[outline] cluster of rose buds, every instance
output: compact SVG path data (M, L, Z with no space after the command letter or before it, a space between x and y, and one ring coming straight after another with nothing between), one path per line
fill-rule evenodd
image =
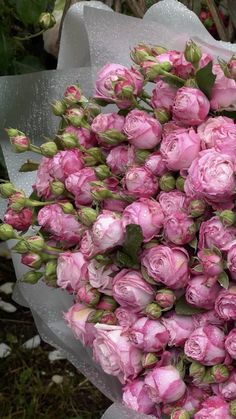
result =
M64 316L75 335L85 345L92 348L94 358L106 373L117 377L123 385L123 403L133 410L160 418L163 414L173 419L204 418L230 419L236 416L236 213L235 209L236 189L236 124L225 113L236 105L235 58L215 65L211 56L202 52L192 41L187 44L184 52L170 51L158 46L139 45L130 53L135 65L129 69L119 64L107 64L98 74L94 99L87 99L76 84L68 87L62 100L57 100L53 105L53 112L61 118L60 129L55 137L37 148L24 133L14 129L7 130L15 152L33 151L42 155L31 197L27 198L22 190L16 188L10 183L0 184L0 195L9 201L4 221L0 228L0 240L15 239L13 250L22 255L22 263L31 268L23 277L23 281L33 284L42 279L50 286L60 287L74 296L74 304ZM100 107L107 103L117 104L118 112L102 113ZM144 89L149 81L154 87L151 95ZM27 230L34 225L35 236L27 235Z

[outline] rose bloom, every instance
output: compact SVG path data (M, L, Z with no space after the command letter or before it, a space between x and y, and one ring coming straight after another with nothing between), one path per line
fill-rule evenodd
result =
M214 390L216 394L222 396L226 401L230 401L235 399L236 397L236 370L232 371L227 381L224 382L216 385Z
M50 173L53 178L57 180L59 180L63 182L67 179L68 176L77 172L84 167L83 157L82 153L78 150L77 149L75 150L67 150L58 152L51 160L51 166Z
M177 88L172 86L166 82L162 80L160 80L156 82L155 87L152 92L151 105L154 109L162 108L168 111L171 111L173 104L173 102L177 92Z
M216 216L206 221L201 223L199 235L199 243L198 245L199 249L212 249L214 246L222 250L230 243L235 239L236 235L236 229L233 227L228 227L223 225L219 217Z
M69 175L65 182L66 189L70 192L75 196L75 202L77 206L82 205L90 205L93 200L91 193L91 182L97 181L97 178L94 169L89 167L79 170L76 173Z
M220 116L213 118L208 118L204 123L199 126L197 131L200 137L201 141L202 149L214 148L216 151L231 155L231 154L236 152L236 126L233 120L227 117Z
M157 235L162 227L164 219L164 215L161 207L159 203L153 200L145 198L142 198L138 201L136 201L129 205L124 209L122 219L124 228L125 227L130 224L136 224L141 227L145 242L150 240Z
M177 121L176 121L171 120L164 124L163 125L162 134L163 138L168 135L179 129L186 129L186 127L181 122Z
M139 272L132 270L127 269L123 269L113 278L113 297L121 306L125 308L129 308L131 311L138 312L142 310L153 300L154 296L154 292L152 288L143 278Z
M154 118L150 116L147 112L136 109L131 110L125 118L124 132L126 135L130 144L140 149L151 149L157 146L161 139L161 124Z
M218 316L226 321L232 320L236 320L236 286L231 286L227 289L222 289L218 295L217 299L215 301L215 310Z
M194 324L195 328L196 328L210 324L218 326L222 326L224 323L224 321L218 317L217 312L216 314L215 310L209 310L208 312L193 315L192 317Z
M112 171L113 174L117 175L124 174L129 166L133 165L135 157L134 152L134 148L131 146L124 145L120 145L111 149L106 159L106 162Z
M182 211L185 206L186 202L186 195L182 192L177 190L173 190L169 192L161 192L158 197L158 200L160 204L165 215L166 216L172 215L174 213L178 211Z
M149 155L145 161L144 166L147 169L154 175L157 176L162 176L167 170L166 164L165 164L161 155L159 151L158 151Z
M135 379L142 369L141 358L143 353L131 343L127 335L123 333L123 328L120 326L115 326L97 325L97 329L96 338L93 343L93 354L95 361L99 363L104 371L108 374L116 376L124 384L128 379L130 380Z
M124 328L127 328L134 324L138 318L138 313L135 313L128 308L120 307L115 310L115 314L118 321L118 324Z
M86 230L83 234L81 238L80 247L80 249L79 249L86 259L88 259L94 256L98 253L99 253L99 249L95 246L93 242L92 231L90 230Z
M105 266L101 264L94 259L89 262L88 267L88 277L90 284L104 294L108 295L112 295L112 290L113 276L114 272L118 271L118 269L116 265L105 265Z
M88 277L88 263L81 252L65 252L59 254L57 265L57 284L60 288L65 289L69 291L77 291L81 285L82 285L87 281Z
M155 404L149 397L146 390L144 382L141 378L139 378L134 380L127 384L126 385L123 389L123 402L127 407L136 411L142 413L149 415L154 414L155 412Z
M213 309L214 307L215 300L219 293L221 289L221 287L217 281L211 286L208 285L207 280L208 278L203 275L197 275L190 280L187 286L185 296L188 303L194 306L207 309Z
M122 244L124 239L124 230L121 219L116 213L107 210L103 210L97 218L92 228L92 236L94 244L98 250L102 252L114 247Z
M212 149L200 152L197 158L193 161L189 169L184 188L187 195L194 198L205 199L211 203L225 203L231 200L236 191L235 168L235 161L233 157L228 155L217 152Z
M179 401L176 403L181 405L181 407L191 414L192 414L199 410L202 401L208 397L208 394L203 390L192 385L188 385L187 390L183 398L182 403Z
M207 98L202 91L196 88L187 87L179 88L175 97L173 106L172 111L174 121L180 122L187 126L193 126L198 125L205 120L209 112L210 108L210 104Z
M138 198L149 198L153 196L157 193L158 189L158 183L157 178L155 178L151 172L144 167L134 167L129 169L128 169L123 180L123 185L126 189L128 193L137 197Z
M236 328L233 328L227 336L225 342L225 347L230 356L234 359L236 359Z
M224 73L219 64L213 64L213 73L217 76L212 90L211 97L211 109L218 110L222 108L230 108L236 104L236 83L234 79L229 78L224 75Z
M189 272L188 265L189 257L187 252L184 248L174 247L170 248L170 247L162 245L158 245L143 251L141 258L141 262L143 266L147 269L148 274L158 283L164 283L168 287L172 289L177 289L185 287L187 285L189 277Z
M164 222L164 235L166 240L177 245L182 245L190 242L195 237L196 231L196 227L193 219L183 212L179 211L178 213L177 211L172 214L168 215Z
M178 346L176 347L182 346L193 331L194 329L194 325L192 317L190 316L179 315L174 312L170 312L162 316L161 321L164 325L169 333L170 338L169 341L168 345L171 346Z
M108 113L106 114L100 114L95 117L92 122L91 127L92 131L99 135L99 133L103 133L109 130L115 130L120 132L123 130L125 119L123 116L119 115L116 113Z
M194 159L198 156L200 149L200 138L196 133L193 128L187 129L179 128L178 130L174 131L168 135L164 136L161 144L160 151L164 162L169 170L178 171L187 169L191 164Z
M198 257L203 270L204 274L210 277L218 276L223 270L223 262L221 256L220 256L212 251L205 249L202 250L198 252Z
M130 327L129 332L129 338L132 343L137 347L141 349L145 352L158 352L164 349L168 343L169 339L169 333L165 327L160 321L156 320L151 320L146 317L141 317Z
M50 175L51 165L52 159L50 158L43 157L40 162L37 172L35 184L34 183L33 189L36 190L38 196L41 197L48 199L48 198L52 197L50 186L51 182L55 179Z
M97 145L97 140L95 135L91 131L86 128L80 127L82 128L77 128L71 125L70 125L65 128L64 133L72 134L72 135L76 137L80 145L88 149Z
M76 338L77 338L82 342L84 346L91 346L93 341L95 337L96 330L94 324L87 322L90 315L95 313L95 310L87 307L82 304L78 303L72 306L68 311L69 312L64 313L64 317L68 325L72 330Z
M212 325L205 325L207 326L200 327L194 330L185 343L184 349L185 355L196 361L197 361L204 365L209 366L215 365L221 363L223 363L226 355L226 352L224 346L224 342L225 336L222 330L216 326Z
M212 396L207 399L202 403L202 407L201 408L194 416L195 419L232 419L232 417L229 412L229 406L228 404L222 397L218 396Z
M101 99L105 100L109 102L115 102L119 108L126 108L132 105L132 100L126 98L122 93L122 89L127 88L131 89L134 96L138 95L141 91L143 86L143 76L138 71L133 68L129 69L119 64L109 63L104 66L98 73L96 83L95 98Z
M174 366L169 365L167 366L159 367L157 366L146 375L144 379L149 397L156 403L171 403L176 401L181 398L184 394L186 390L186 386L183 380L182 380L178 371Z
M236 241L234 241L230 244L229 244L227 256L227 268L229 269L231 276L232 279L235 280L236 280ZM5 221L5 218L4 219Z
M13 228L19 231L26 231L31 226L32 222L33 213L31 209L27 208L23 208L21 211L17 212L14 211L10 208L8 208L4 216L4 222L11 225Z

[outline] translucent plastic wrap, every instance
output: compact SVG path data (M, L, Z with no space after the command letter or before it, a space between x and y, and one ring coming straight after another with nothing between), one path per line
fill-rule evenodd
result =
M67 85L72 83L79 82L85 95L91 95L94 76L99 67L109 61L124 64L130 64L129 54L130 48L138 42L147 42L161 44L167 47L181 49L190 37L202 45L204 50L209 51L216 57L229 58L236 50L236 46L216 41L211 37L196 16L175 0L164 0L150 8L143 20L121 15L108 11L94 9L90 7L83 10L83 1L72 7L64 23L61 48L59 55L59 70L36 73L28 75L4 77L0 78L0 109L1 137L3 136L3 150L11 181L29 193L34 180L34 173L18 173L18 169L27 157L23 154L13 155L2 127L13 126L27 133L35 144L41 144L43 136L52 137L57 128L58 119L52 115L49 104L53 100L61 97ZM62 350L67 358L93 383L109 398L115 403L103 414L103 419L143 419L152 417L137 413L125 408L120 404L121 396L121 386L117 379L104 373L99 366L93 362L91 351L83 347L79 341L75 339L63 319L63 314L72 304L71 296L61 290L56 290L48 287L43 283L32 285L18 283L15 289L13 298L20 304L30 307L40 334L45 341ZM19 256L13 255L13 261L18 279L26 271L26 267L21 266ZM26 156L35 160L35 156ZM81 68L72 69L76 65ZM1 213L4 209L2 202Z

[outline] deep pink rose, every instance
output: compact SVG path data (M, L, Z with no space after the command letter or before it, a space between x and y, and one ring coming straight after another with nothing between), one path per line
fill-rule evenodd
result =
M131 146L124 145L120 145L111 149L106 159L106 163L110 168L113 174L117 175L124 174L128 168L134 164L135 157L134 152L134 148Z
M134 109L128 113L125 119L124 132L127 136L129 143L134 146L140 149L151 149L157 146L161 139L161 124L156 119L152 117L146 112L138 109Z
M168 365L170 366L156 367L146 375L144 380L147 388L148 394L153 401L157 403L171 403L176 401L181 398L184 394L186 390L186 386L183 380L182 380L178 371L174 366Z
M196 133L193 128L187 129L179 128L178 130L174 131L168 135L164 136L161 144L160 151L164 162L169 170L177 171L187 169L191 164L194 159L198 156L200 149L200 138Z
M58 259L57 268L57 284L60 288L69 290L70 291L77 291L82 284L87 281L88 277L88 263L81 252L66 252L60 254Z
M200 137L202 149L206 149L213 148L217 151L226 154L231 154L236 152L236 126L233 120L227 117L218 116L220 117L214 117L208 119L203 123L199 126L197 131Z
M174 312L169 313L162 316L161 321L164 325L169 333L170 338L169 341L169 346L178 346L176 347L182 346L193 331L194 329L194 325L192 317L190 316L179 315Z
M234 359L236 359L236 328L233 328L227 336L225 342L225 347L230 356Z
M103 210L97 218L92 228L92 235L94 244L98 250L103 252L116 246L121 245L124 239L124 230L121 218L116 213L107 210Z
M50 173L53 178L57 180L59 180L63 182L67 179L69 175L75 173L84 167L84 163L82 157L83 157L82 153L78 150L77 149L75 150L67 150L58 152L51 160L51 164Z
M88 149L97 145L97 140L95 134L86 128L77 128L71 125L70 125L65 128L64 133L66 133L71 134L76 137L80 145Z
M230 108L236 104L236 83L234 79L229 78L224 75L224 73L219 64L213 64L213 72L216 76L216 78L212 91L210 104L212 109L217 110L224 108Z
M232 371L227 381L224 382L216 385L214 390L216 394L222 396L226 401L230 401L236 399L236 370Z
M152 92L151 104L154 109L163 108L168 111L171 111L174 99L177 92L177 88L174 87L162 80L160 80L156 82L155 87Z
M93 200L91 193L91 182L97 181L97 178L94 169L88 167L77 171L76 173L72 174L66 179L65 184L67 190L72 193L75 197L75 202L77 206L82 205L90 205Z
M88 276L90 284L104 294L108 295L112 295L112 287L114 272L118 271L118 268L115 264L106 266L101 264L94 259L88 263Z
M172 107L173 118L175 121L180 122L187 126L198 125L205 120L207 116L210 109L210 104L206 96L199 89L187 87L183 87L178 90L174 100L173 109Z
M194 324L195 328L196 328L210 324L214 325L219 326L223 325L224 321L218 317L216 312L214 311L216 310L210 310L204 313L198 314L193 315L192 317Z
M53 159L49 158L43 157L40 162L37 172L36 180L35 183L33 187L36 191L38 196L41 197L48 198L52 197L50 186L51 183L54 179L50 173L52 160Z
M201 408L194 416L195 419L232 419L232 418L229 412L229 406L228 404L222 397L218 396L212 396L205 400L202 404Z
M216 216L206 221L201 223L200 229L199 240L199 249L212 249L214 246L222 250L230 243L235 239L236 235L236 229L233 227L228 227L223 225L219 217Z
M63 315L68 325L72 330L75 336L86 346L91 346L95 337L96 330L94 324L87 322L90 315L95 313L95 310L87 307L82 304L78 303L72 306L68 311L68 312Z
M19 231L26 231L31 226L32 222L33 213L31 209L27 208L23 208L20 212L16 212L14 211L10 208L8 208L4 216L4 222L11 225L13 228Z
M80 244L80 250L83 255L84 255L86 259L88 259L94 256L98 253L99 253L99 249L95 246L93 242L92 231L90 230L86 230L82 236Z
M169 192L161 192L159 195L158 200L160 204L165 215L168 216L178 211L182 211L185 206L186 200L186 195L182 192L177 190L173 190Z
M158 283L164 283L168 287L172 289L177 289L182 288L186 286L189 278L189 273L188 264L189 258L188 254L186 250L182 248L176 247L171 248L167 246L162 245L158 245L144 251L142 255L141 260L142 265L146 268L149 275Z
M120 305L125 308L129 308L131 311L138 312L142 310L152 301L154 297L154 293L152 287L146 282L138 271L131 270L127 269L123 269L113 278L113 296Z
M138 318L138 313L135 313L128 308L120 307L115 310L115 314L118 321L119 325L125 328L131 327L130 326L134 323L135 323Z
M139 379L134 380L127 384L126 385L123 389L123 403L128 407L138 412L150 415L155 413L155 404L149 397L146 390L144 382L141 378L137 378Z
M130 380L135 379L142 369L141 358L143 353L131 343L127 335L123 333L123 328L120 326L113 326L99 325L97 328L96 338L93 343L93 353L95 361L99 363L104 371L108 374L116 376L124 384L128 379Z
M153 175L158 176L162 176L167 170L166 164L165 164L161 155L159 151L157 151L148 156L146 160L144 165Z
M193 219L183 212L181 211L177 211L172 214L168 215L164 222L164 235L166 240L177 245L182 245L190 242L195 237L196 231L196 227L194 223Z
M206 279L208 278L203 275L197 275L190 280L187 286L185 296L188 303L193 305L197 307L208 309L213 309L214 307L215 300L217 296L221 289L221 288L217 281L213 283L210 287Z
M218 316L226 321L232 320L236 320L236 286L231 286L227 289L222 289L218 295L217 299L215 301L215 310Z
M41 267L42 263L42 261L40 255L36 253L26 253L22 255L21 259L21 263L25 265L35 269L39 269Z
M149 198L153 196L157 193L158 189L158 183L157 178L155 178L151 172L144 167L134 167L129 169L128 169L123 180L123 185L126 189L128 193L137 197L138 198Z
M199 362L204 365L209 366L215 365L224 362L225 357L226 353L224 346L224 342L225 336L222 330L216 326L212 325L205 325L207 326L200 327L194 330L185 343L184 350L185 354L192 359Z
M227 266L230 272L232 280L236 280L236 241L233 241L232 244L229 245L227 256Z
M210 277L218 276L223 270L223 262L221 256L208 249L204 249L198 252L198 257L204 274Z
M124 210L122 218L123 222L123 226L125 227L129 224L136 224L140 225L144 237L144 241L149 241L158 234L163 224L164 219L164 215L161 207L159 203L153 200L146 198L142 198L138 201L136 201L126 207Z
M160 321L156 320L151 320L146 317L141 317L130 327L129 332L129 338L132 343L137 347L141 349L145 352L158 352L164 349L167 344L169 340L169 333L165 327Z

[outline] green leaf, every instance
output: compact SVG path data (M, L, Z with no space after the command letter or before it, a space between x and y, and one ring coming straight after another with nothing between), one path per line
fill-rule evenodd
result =
M29 0L17 0L16 5L16 10L19 17L22 22L26 25L34 25L38 23L39 17L41 13L46 11L48 6L48 0Z
M198 242L196 236L195 238L191 240L188 244L190 247L194 249L194 251L196 251L198 247Z
M223 272L219 274L217 279L219 283L223 288L228 289L229 285L229 278L226 272L224 270Z
M20 74L30 73L40 71L45 70L45 68L38 57L32 55L28 55L24 57L22 61L14 61L15 67L15 71Z
M211 60L206 66L200 69L196 72L196 80L199 87L205 95L209 98L211 98L211 92L215 82L216 77L217 76L213 74L212 69L213 63Z
M216 116L225 116L234 120L235 122L236 120L236 110L224 109L222 109L222 110L214 112Z
M19 172L29 172L37 170L39 166L39 163L35 162L31 160L27 160L27 162L22 165L19 170Z
M175 78L171 76L167 76L167 75L163 77L162 76L162 80L166 82L170 85L174 87L180 88L183 87L184 83L184 80L183 82L177 79L173 79Z
M123 246L123 252L131 257L132 260L136 263L138 263L138 254L140 250L143 241L143 237L142 230L140 226L136 224L130 224L126 226L126 231L125 240Z
M205 310L191 305L186 301L185 296L183 296L179 299L178 299L175 305L175 310L176 314L181 315L191 316L191 315L205 312Z
M199 264L197 265L191 269L195 272L202 272L203 270L202 271L202 266Z
M148 275L147 270L143 267L145 266L141 266L141 271L142 275L146 282L148 282L148 283L153 285L157 285L156 281L154 281L154 279Z
M131 257L126 254L125 253L121 251L117 251L116 257L116 261L117 265L121 268L138 268L139 265L135 264Z

